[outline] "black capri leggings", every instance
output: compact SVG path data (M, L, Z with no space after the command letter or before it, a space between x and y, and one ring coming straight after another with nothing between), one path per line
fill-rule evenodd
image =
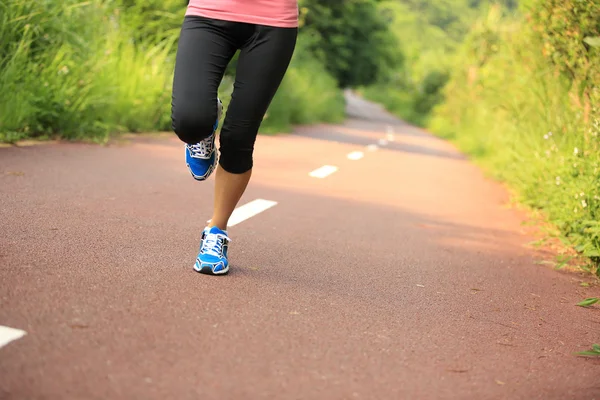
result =
M188 144L198 143L210 135L217 117L217 101L218 89L227 66L238 49L240 50L233 92L220 134L220 166L230 173L242 174L253 167L253 151L257 134L263 118L287 70L295 48L298 28L283 28L211 19L197 16L185 16L181 30L176 59L172 97L172 127L180 140Z

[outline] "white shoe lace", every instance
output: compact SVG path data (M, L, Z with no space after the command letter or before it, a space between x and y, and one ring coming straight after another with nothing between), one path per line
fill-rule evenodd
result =
M188 144L186 145L190 152L191 157L196 158L200 158L204 159L209 158L212 154L214 148L213 135L209 136L209 137L198 143L190 145Z
M218 257L222 257L222 249L223 245L227 240L227 242L231 241L226 235L218 233L207 233L203 241L202 248L202 253L212 255Z

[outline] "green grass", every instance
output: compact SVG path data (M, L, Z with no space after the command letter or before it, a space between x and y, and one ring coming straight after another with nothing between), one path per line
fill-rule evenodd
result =
M65 0L28 1L24 0L1 0L0 5L0 92L12 95L0 97L0 142L12 142L26 138L59 138L104 142L114 133L170 130L171 87L176 45L184 9L178 1L170 0L165 3L155 1L150 5L139 2L92 0L87 1ZM340 121L343 117L343 98L334 80L320 63L309 57L300 40L294 60L263 122L262 132L288 131L293 124ZM232 86L232 76L226 76L219 91L227 106Z
M172 69L169 63L172 41L165 40L146 47L133 44L127 27L120 25L118 14L102 1L75 2L71 0L61 1L30 2L23 0L10 0L2 4L1 41L4 56L0 60L0 92L14 94L0 98L0 141L11 141L25 137L39 137L58 136L69 139L89 138L102 141L112 132L144 130L166 126L166 107L169 103L169 87Z

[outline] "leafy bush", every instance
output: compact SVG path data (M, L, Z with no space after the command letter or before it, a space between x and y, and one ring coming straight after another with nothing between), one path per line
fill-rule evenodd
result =
M430 127L433 131L454 141L496 177L507 182L516 189L521 202L544 212L559 230L562 238L597 265L600 259L600 111L590 99L596 98L600 81L591 65L600 65L598 50L584 43L585 38L598 36L598 15L576 0L565 2L537 0L527 5L529 13L524 22L503 18L499 8L493 9L487 17L475 26L460 52L457 65L445 90L445 102L436 108ZM558 35L565 28L569 34ZM570 12L576 8L582 12Z
M398 68L402 62L402 55L399 51L395 36L391 35L389 23L379 11L377 4L379 0L354 0L350 1L330 0L300 0L299 4L302 10L303 35L311 37L306 48L321 62L342 88L359 85L366 85L376 82L380 75L385 74L391 69Z
M530 0L530 3L526 3L525 9L529 12L534 31L538 34L543 44L543 53L570 81L576 85L580 94L587 98L586 111L589 117L589 97L594 88L600 84L600 69L597 62L600 58L600 5L599 1L579 0Z

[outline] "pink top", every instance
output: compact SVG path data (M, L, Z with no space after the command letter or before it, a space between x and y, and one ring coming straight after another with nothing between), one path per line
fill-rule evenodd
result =
M239 22L280 27L298 27L298 0L190 0L187 8L186 15L195 15L209 18Z

